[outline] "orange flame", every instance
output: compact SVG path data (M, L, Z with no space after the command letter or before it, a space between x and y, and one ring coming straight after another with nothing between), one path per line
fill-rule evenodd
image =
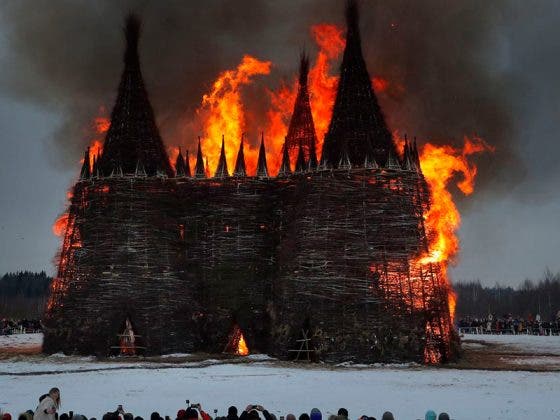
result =
M176 166L175 168L177 157L179 154L179 147L173 146L168 146L167 150L169 161L174 171L175 169L176 171Z
M64 213L56 220L52 227L52 232L53 230L54 235L59 236L59 237L64 235L68 222L68 217L69 217L68 213Z
M389 82L385 79L381 77L377 76L372 79L372 84L375 91L377 93L385 92L389 86Z
M335 25L329 24L312 25L311 31L315 41L319 47L319 51L308 76L308 85L311 109L317 135L317 153L321 152L324 136L327 132L330 121L338 83L338 76L331 75L331 70L334 63L343 51L345 43L343 29ZM298 81L296 77L290 85L282 84L278 90L269 92L271 107L267 113L268 124L267 131L269 140L267 156L269 160L269 167L272 173L277 172L281 164L281 153L298 90Z
M420 264L440 263L443 277L447 280L447 265L453 262L459 250L459 241L456 234L461 222L460 215L448 186L457 174L461 173L463 178L455 184L463 194L470 195L474 190L474 183L478 168L467 160L471 155L485 151L494 151L495 149L480 138L469 139L465 136L463 149L457 149L448 145L438 146L428 143L422 148L420 160L423 174L430 188L431 200L430 208L424 216L429 243L429 253L420 259ZM454 317L456 298L454 293L449 286L448 300L452 321Z
M236 353L238 355L242 356L246 356L249 354L249 350L243 335L241 331L240 332L240 336L238 342Z
M201 105L197 110L197 114L202 120L204 135L203 149L207 159L207 163L211 173L216 169L220 154L222 135L226 138L226 156L228 168L232 169L241 137L246 128L245 110L241 96L241 88L251 83L254 76L259 75L269 75L271 66L271 61L263 61L246 54L236 69L222 72L212 86L211 91L203 96ZM245 154L248 166L252 166L252 172L256 166L258 148L246 144Z
M93 131L92 139L89 144L90 150L90 168L93 168L93 163L94 157L100 155L103 149L103 138L105 134L110 128L110 119L106 115L106 110L104 106L99 107L99 115L93 119L90 129ZM83 163L83 159L81 159L79 163Z

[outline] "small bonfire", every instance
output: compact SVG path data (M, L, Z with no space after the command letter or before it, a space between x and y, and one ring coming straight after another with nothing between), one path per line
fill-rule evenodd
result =
M249 349L246 342L243 334L238 324L234 324L232 331L228 338L228 342L224 350L224 353L237 355L240 356L246 356L250 354Z

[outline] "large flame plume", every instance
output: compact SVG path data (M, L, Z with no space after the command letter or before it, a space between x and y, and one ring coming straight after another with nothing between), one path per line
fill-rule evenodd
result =
M212 86L211 91L203 96L201 105L197 110L197 115L202 121L204 136L203 149L210 172L216 169L219 160L222 135L225 139L227 147L225 151L228 168L233 168L239 143L246 128L245 108L242 101L241 88L245 85L250 84L256 75L270 75L271 61L262 61L249 55L245 55L236 69L222 72ZM250 173L255 172L258 148L252 147L246 143L245 154Z
M459 240L456 234L461 222L460 214L455 204L449 186L458 174L463 177L455 184L463 194L468 195L473 194L477 168L469 159L473 154L489 151L494 151L494 148L478 137L469 138L465 136L463 148L457 148L447 145L440 146L428 143L422 147L420 157L423 174L430 188L430 207L424 216L428 240L428 254L422 257L419 262L423 264L436 263L440 265L443 277L449 283L447 275L447 268L449 263L453 263L459 251ZM450 286L449 289L448 300L451 317L453 321L455 311L456 297Z

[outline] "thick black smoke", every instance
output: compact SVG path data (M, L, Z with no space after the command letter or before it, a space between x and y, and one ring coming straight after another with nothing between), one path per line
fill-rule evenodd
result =
M9 53L0 59L6 76L0 82L0 89L13 97L35 103L62 116L62 124L52 139L52 161L59 165L75 165L92 136L90 124L100 105L112 106L122 67L124 15L133 10L144 19L140 50L145 79L166 144L192 145L199 129L191 124L202 95L221 71L236 66L245 52L274 62L273 75L261 78L254 89L274 87L281 78L293 78L301 48L314 49L308 28L316 22L344 24L344 1L307 0L266 1L258 0L164 1L160 2L100 0L93 2L21 0L2 4L2 22L8 34ZM463 136L477 134L496 147L496 153L480 159L480 184L490 191L503 190L521 182L532 159L541 159L527 150L527 142L542 143L555 152L557 147L550 137L541 136L527 122L543 108L550 109L551 98L530 104L538 95L531 72L542 70L551 91L559 92L559 78L554 78L549 63L525 59L528 53L536 58L553 60L558 37L554 17L558 17L558 7L549 1L525 11L525 2L473 0L458 1L434 0L412 1L402 0L382 1L364 0L360 2L363 47L370 73L388 79L391 87L379 97L391 129L418 136L420 142L427 139L461 144ZM254 91L248 98L250 109L259 108L264 122L265 104ZM251 127L250 140L254 142L261 127ZM545 170L553 171L553 161L544 159Z

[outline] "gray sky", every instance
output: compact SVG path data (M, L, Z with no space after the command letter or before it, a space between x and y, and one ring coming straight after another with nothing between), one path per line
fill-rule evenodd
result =
M247 108L263 116L263 88L277 86L281 79L290 79L296 70L298 54L304 45L315 54L308 27L321 22L343 24L341 1L212 0L207 2L110 0L88 1L7 0L0 4L0 120L0 273L22 269L54 271L52 263L60 241L51 232L52 223L65 207L65 193L77 177L81 155L91 136L91 121L101 104L111 109L121 69L123 16L132 9L144 18L144 32L140 48L146 81L165 143L191 147L196 135L190 123L202 94L220 71L235 66L245 52L275 63L270 77L260 79L246 94ZM486 284L519 284L525 277L538 278L545 269L560 271L559 119L560 115L560 3L552 1L474 0L449 2L441 0L377 2L362 0L362 34L365 57L371 74L382 76L404 87L404 93L380 95L380 101L391 128L427 139L459 145L464 134L478 134L497 148L496 153L477 158L480 171L476 193L467 199L457 198L464 222L460 232L462 249L457 266L452 270L453 279L479 279Z

